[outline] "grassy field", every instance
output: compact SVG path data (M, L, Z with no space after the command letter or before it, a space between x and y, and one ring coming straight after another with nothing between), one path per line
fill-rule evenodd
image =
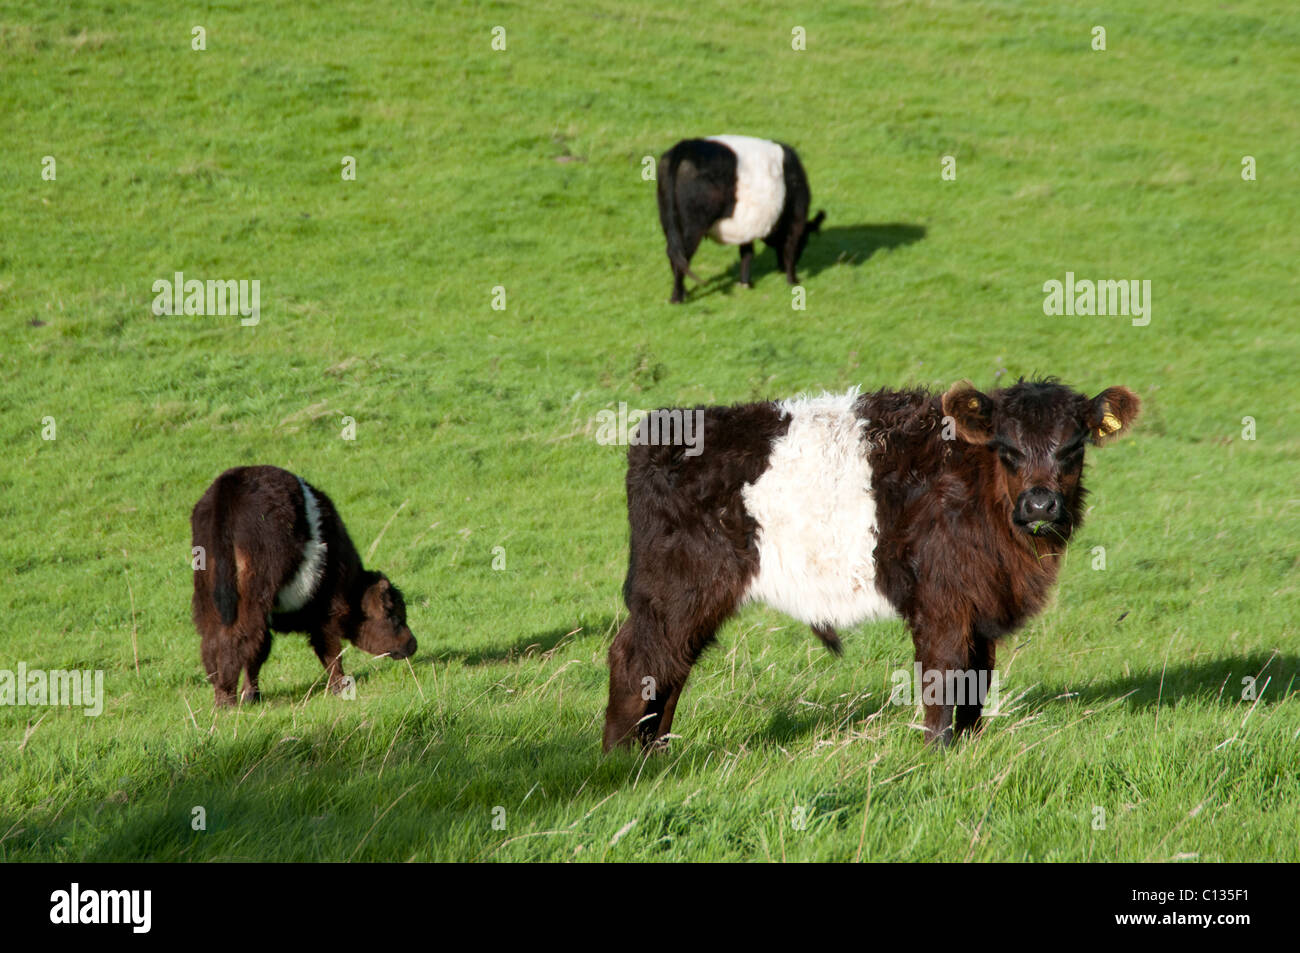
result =
M1297 587L1298 340L1300 25L1286 2L1099 4L1051 14L1034 2L904 2L799 12L779 3L652 8L632 1L437 4L420 15L389 1L328 5L234 0L211 6L0 4L0 669L102 669L104 711L0 706L0 860L1300 860L1300 594ZM1005 709L976 744L924 749L913 708L887 705L891 672L912 662L901 622L848 632L844 659L829 658L803 625L753 606L731 621L686 688L667 755L600 757L607 648L621 618L626 549L622 448L597 444L595 415L605 408L744 401L816 390L973 380L983 386L1049 372L1090 393L1122 383L1143 397L1146 412L1132 436L1090 456L1091 516L1072 547L1055 601L1001 652ZM332 495L362 552L405 590L420 651L409 665L346 652L356 700L322 695L322 671L302 636L279 636L262 678L263 705L214 714L190 618L189 509L220 470L270 462L300 473ZM693 264L706 283L676 308L644 158L687 136L721 132L777 137L799 149L827 224L803 257L807 309L798 311L768 249L757 258L754 290L735 288L735 250L706 245ZM1043 283L1066 276L1151 280L1152 319L1044 315ZM261 318L153 315L153 281L186 277L260 280Z

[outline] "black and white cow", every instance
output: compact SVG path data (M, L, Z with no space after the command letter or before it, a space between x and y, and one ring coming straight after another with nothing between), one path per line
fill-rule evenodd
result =
M689 268L690 260L706 234L721 244L740 246L740 283L748 288L755 241L761 239L773 249L790 285L797 284L796 267L810 233L818 231L825 217L824 210L809 222L810 191L806 174L795 151L786 144L745 136L727 135L681 141L661 156L658 167L658 205L674 279L671 303L685 300L684 275L700 280Z

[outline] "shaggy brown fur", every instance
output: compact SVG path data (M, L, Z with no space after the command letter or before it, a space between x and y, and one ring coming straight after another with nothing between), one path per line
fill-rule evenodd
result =
M854 411L865 423L862 448L870 463L877 521L876 586L912 630L916 658L926 670L992 671L997 638L1016 629L1041 608L1055 581L1066 543L1083 518L1083 445L1103 443L1127 431L1139 410L1138 398L1125 388L1111 388L1091 399L1050 380L1020 383L985 395L964 381L940 396L923 390L884 390L860 396ZM774 403L704 408L704 453L688 458L675 446L631 446L627 482L631 553L624 594L629 614L609 651L610 693L604 732L605 750L637 739L647 747L669 733L675 708L691 668L718 628L738 607L758 569L757 525L746 510L741 492L767 469L773 443L785 434L789 421ZM926 739L943 743L979 724L981 705L926 705ZM840 644L832 628L817 625L813 631L834 651Z
M214 686L216 705L234 704L241 670L245 673L244 701L259 699L258 675L271 650L271 630L306 632L327 673L330 691L338 692L344 684L340 657L344 638L371 654L403 659L415 653L417 643L406 624L404 599L382 573L366 571L331 501L322 491L308 485L319 514L319 539L325 546L319 577L303 604L288 612L277 608L277 598L297 577L313 535L303 485L295 475L271 465L228 469L208 488L194 508L191 517L193 547L203 547L207 568L194 571L193 618L201 637L201 653L205 671Z

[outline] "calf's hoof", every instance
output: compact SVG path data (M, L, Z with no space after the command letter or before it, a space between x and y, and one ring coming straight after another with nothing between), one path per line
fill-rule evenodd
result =
M926 744L935 748L944 749L951 747L953 743L953 729L950 727L940 731L933 731L926 729L925 736Z

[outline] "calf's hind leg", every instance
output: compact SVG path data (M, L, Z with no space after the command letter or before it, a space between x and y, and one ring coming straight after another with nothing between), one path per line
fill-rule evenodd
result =
M605 751L630 744L634 738L645 748L656 746L670 730L676 707L691 668L701 651L713 638L715 626L693 630L678 626L662 626L635 612L623 625L609 651L610 693L605 722L603 745Z
M215 631L202 633L201 654L205 673L214 688L214 704L219 707L232 706L236 701L236 693L241 666L236 650L233 627L222 626Z
M269 653L269 635L262 626L250 632L243 614L233 626L222 626L211 632L205 632L202 638L201 651L205 671L214 688L216 706L227 706L236 704L240 673L256 661L256 667L252 668L252 683L255 691L256 671ZM244 700L254 700L246 690Z
M264 630L260 635L259 639L250 644L244 669L245 673L245 686L242 695L242 700L246 702L253 702L260 701L261 697L258 682L260 669L269 656L272 642L269 631Z

